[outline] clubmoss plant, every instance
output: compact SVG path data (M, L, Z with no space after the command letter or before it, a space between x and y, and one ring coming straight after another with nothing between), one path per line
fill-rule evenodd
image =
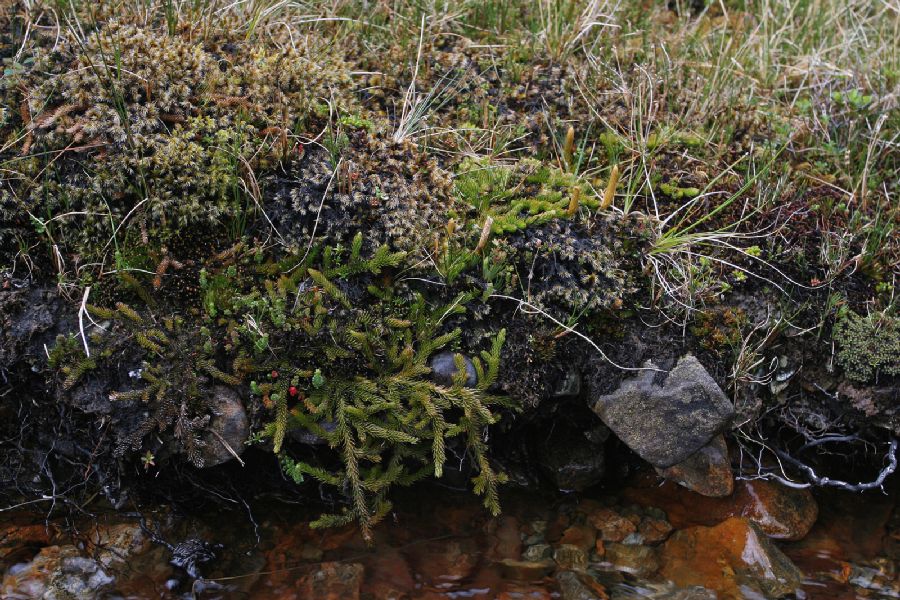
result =
M457 355L458 375L450 387L436 384L429 379L428 356L459 338L459 329L436 336L434 325L448 307L426 312L423 299L414 303L408 319L386 318L380 321L366 314L346 334L347 347L364 358L364 369L355 376L320 374L318 384L310 378L307 394L286 416L286 429L301 428L320 436L339 455L343 468L336 472L284 457L281 462L296 481L306 474L326 484L349 490L351 505L343 514L323 515L313 526L332 526L357 521L366 539L370 539L372 526L391 508L386 495L391 485L407 485L426 476L442 476L448 441L459 436L472 456L478 474L473 479L474 491L484 496L484 505L496 515L499 511L498 485L505 479L491 467L482 431L499 418L490 409L495 404L508 404L508 400L486 393L497 377L504 332L498 334L490 350L474 361L480 381L475 389L465 387L466 372L461 355ZM293 379L285 379L275 393L288 399ZM276 422L273 433L277 443L279 426Z
M382 246L366 257L361 233L355 236L349 248L326 247L308 267L277 285L266 286L266 294L255 291L234 297L231 313L245 315L232 326L240 338L266 332L267 348L256 353L263 362L272 346L268 380L253 389L272 409L275 417L265 430L287 473L298 482L307 475L347 491L351 506L342 514L324 516L315 523L320 527L358 521L366 539L390 506L386 495L391 485L406 485L427 475L442 476L447 441L459 437L472 456L477 473L473 480L474 491L485 496L485 505L494 512L499 510L497 487L504 478L491 467L482 434L498 417L491 407L511 405L507 399L488 392L497 377L504 332L498 333L490 349L472 360L479 379L475 388L465 387L465 368L450 386L436 384L429 376L428 361L434 353L459 341L461 329L447 327L445 322L463 313L477 294L464 292L446 304L431 305L420 293L406 299L393 296L390 286L373 285L384 272L396 268L407 255ZM319 465L292 457L288 433L297 428L313 433L327 442L341 468L332 468L326 456ZM295 298L292 308L285 303L289 289ZM294 351L282 346L290 340Z

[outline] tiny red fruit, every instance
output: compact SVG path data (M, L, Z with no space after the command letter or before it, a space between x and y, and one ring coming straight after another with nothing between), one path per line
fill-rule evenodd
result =
M277 370L273 370L271 373L271 378L273 379L278 378L279 374Z
M298 392L297 388L294 386L290 386L289 391L290 396L294 397L297 396Z

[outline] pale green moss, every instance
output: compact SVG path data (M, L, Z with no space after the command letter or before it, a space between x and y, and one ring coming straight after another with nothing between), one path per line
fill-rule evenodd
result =
M845 315L839 318L835 326L834 337L839 347L837 356L839 364L850 378L859 381L870 381L880 374L889 375L900 375L900 318L887 312L870 314L864 317L850 310Z

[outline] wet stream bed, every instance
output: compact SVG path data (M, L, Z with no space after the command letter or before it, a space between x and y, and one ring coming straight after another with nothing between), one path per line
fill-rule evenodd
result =
M396 494L394 509L374 531L374 544L367 546L355 528L315 530L308 526L315 513L305 506L258 498L245 509L189 515L146 510L144 527L136 514L109 513L73 522L46 521L42 513L21 509L0 514L0 566L4 570L1 598L143 598L390 599L590 600L596 598L655 598L675 600L718 598L900 598L896 569L900 546L900 525L893 494L808 493L765 482L739 482L729 499L705 498L645 473L614 493L602 491L561 497L506 491L503 514L493 518L472 495L428 484Z

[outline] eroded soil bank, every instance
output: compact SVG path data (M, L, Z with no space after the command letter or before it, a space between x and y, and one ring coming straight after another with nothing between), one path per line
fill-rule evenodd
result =
M251 499L245 507L194 514L172 512L172 508L145 509L143 526L137 514L104 512L67 523L46 519L33 507L3 514L1 546L4 598L246 598L347 600L354 599L560 599L649 598L689 600L774 597L822 599L896 598L900 593L896 575L900 546L900 519L894 495L796 490L764 481L739 481L732 497L716 499L705 498L645 472L633 475L617 494L600 488L565 496L506 491L504 515L491 518L468 493L424 484L398 495L395 509L375 532L374 546L365 545L354 527L313 531L308 525L316 511L270 498Z
M450 2L16 0L0 9L0 515L6 520L4 595L15 598L176 597L417 598L594 598L651 595L672 599L866 596L894 597L896 467L900 421L900 202L900 82L897 3L862 0L497 0Z

